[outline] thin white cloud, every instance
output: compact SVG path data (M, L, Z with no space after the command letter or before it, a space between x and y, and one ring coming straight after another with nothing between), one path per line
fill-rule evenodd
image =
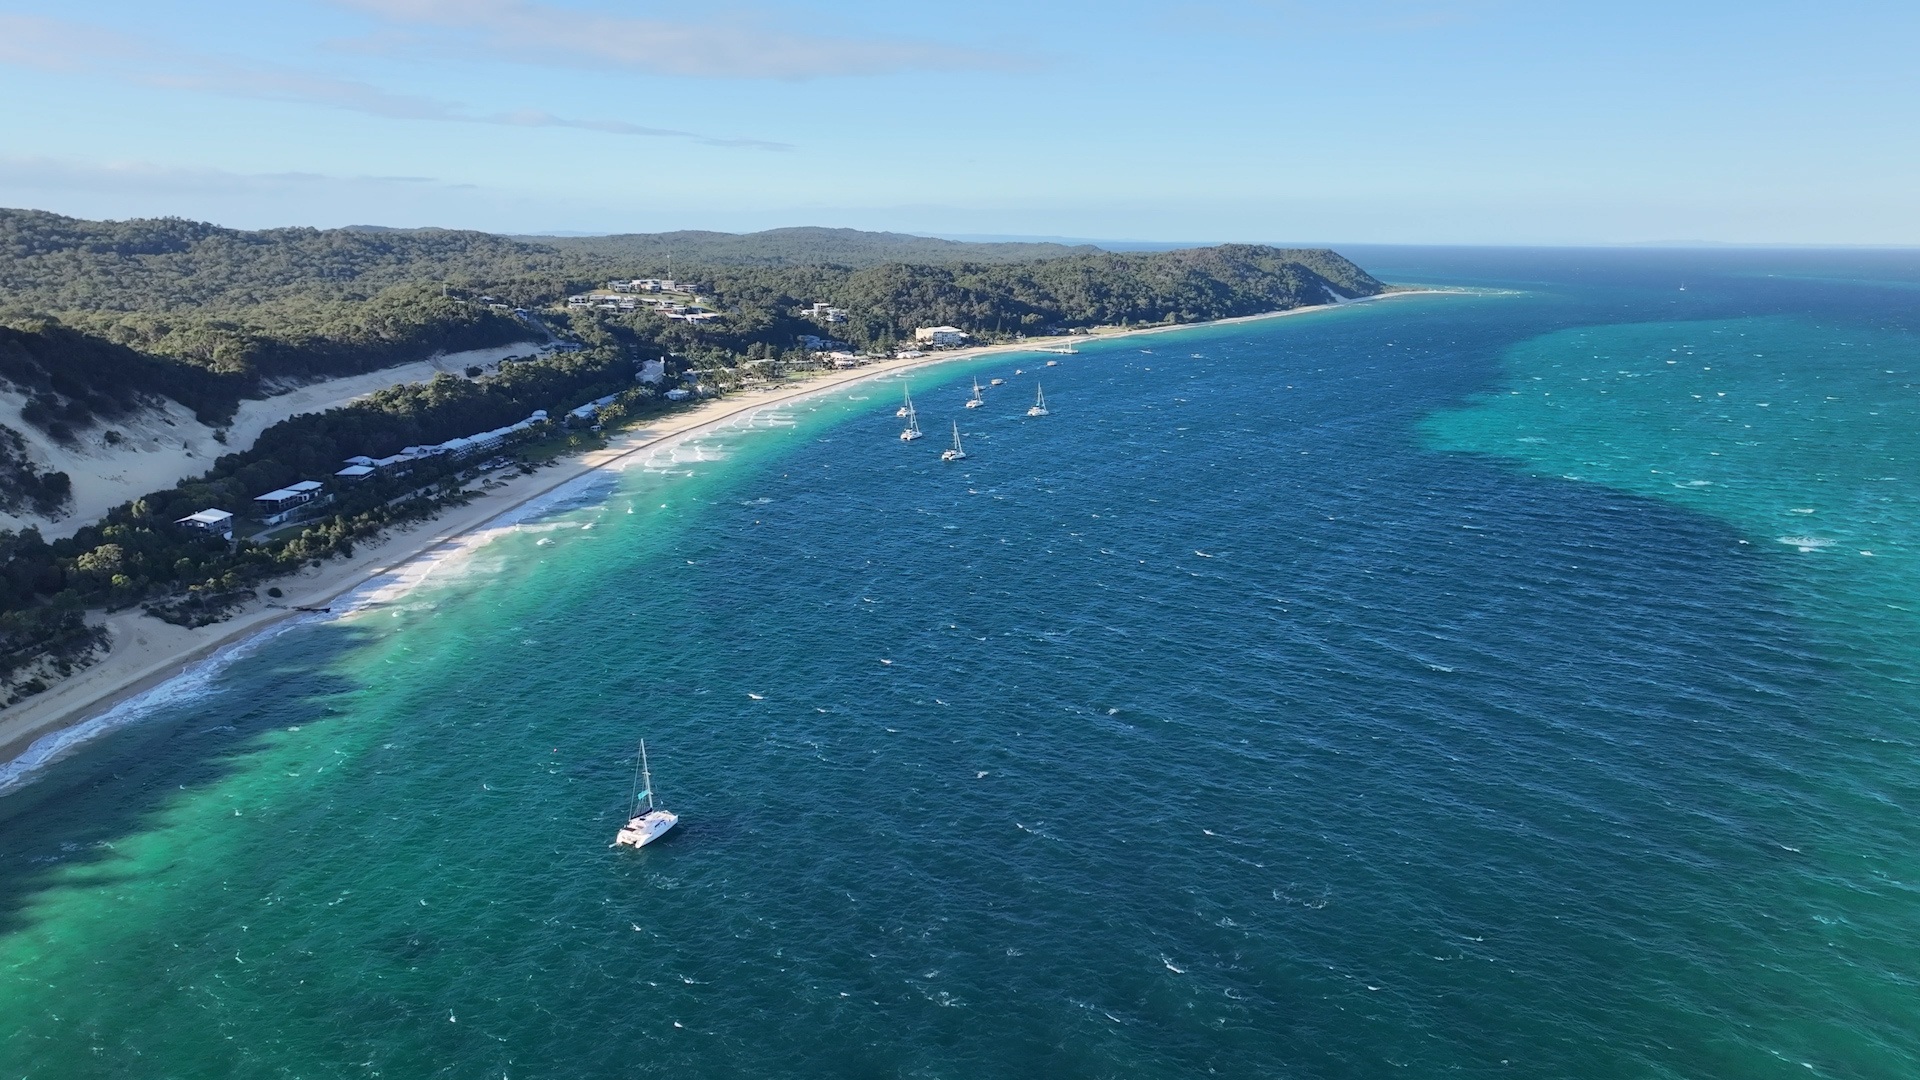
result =
M304 172L246 174L216 169L177 166L143 161L89 161L44 157L0 156L0 203L10 196L51 191L115 193L223 195L244 194L285 194L320 187L387 188L394 185L452 187L435 178L414 176L366 176L344 177Z
M525 127L556 127L617 135L683 139L717 147L788 150L790 145L766 140L717 137L684 130L637 125L619 121L569 118L534 109L489 113L475 111L459 103L386 91L370 84L294 68L247 64L165 48L136 38L84 24L32 16L0 15L0 64L110 76L140 85L333 108L385 118Z
M784 29L738 15L709 21L672 21L539 3L535 0L335 0L337 4L370 14L397 28L342 44L377 51L416 49L458 54L475 54L527 63L570 67L597 66L676 76L783 79L876 74L915 69L949 70L1008 67L1008 57L938 43L828 36Z
M308 172L248 173L144 161L96 161L62 158L0 155L0 206L32 207L90 219L182 216L240 228L266 228L300 224L326 227L357 223L414 226L472 227L478 223L532 220L551 204L540 196L418 176L336 175Z

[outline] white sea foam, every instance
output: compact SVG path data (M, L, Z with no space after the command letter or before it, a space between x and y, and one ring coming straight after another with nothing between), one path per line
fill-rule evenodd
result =
M279 635L325 617L317 615L286 620L219 649L207 657L186 666L180 674L123 701L84 722L49 733L32 743L22 754L0 766L0 797L37 780L40 773L78 748L114 730L141 721L159 709L179 703L194 701L216 693L215 679L232 664Z
M1795 547L1802 552L1810 552L1833 546L1835 541L1831 539L1811 536L1783 536L1777 538L1777 542Z

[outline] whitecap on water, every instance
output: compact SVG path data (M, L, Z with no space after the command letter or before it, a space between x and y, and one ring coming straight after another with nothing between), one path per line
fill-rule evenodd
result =
M285 620L220 649L207 658L187 667L180 675L124 701L82 723L44 735L13 760L0 765L0 796L35 780L42 771L82 745L116 729L140 721L168 705L193 701L217 692L213 680L229 666L281 634L315 621L322 615Z
M1810 536L1783 536L1777 538L1777 542L1795 547L1802 552L1811 552L1832 546L1836 542L1826 538Z

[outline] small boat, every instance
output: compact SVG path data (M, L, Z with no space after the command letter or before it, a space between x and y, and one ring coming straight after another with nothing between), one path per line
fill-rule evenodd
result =
M973 382L973 396L965 405L966 408L978 408L984 405L981 388L976 377Z
M941 460L948 462L963 460L968 456L962 447L960 438L957 428L957 421L953 427L953 446L942 453Z
M1036 403L1028 410L1026 415L1030 417L1038 417L1050 415L1046 405L1043 392L1037 384L1036 389Z
M618 833L612 846L628 846L638 849L655 840L677 825L678 818L676 814L656 806L651 786L650 771L643 739L640 745L638 766L631 804L634 814Z
M923 437L923 433L917 424L917 415L912 404L909 391L904 408L907 421L907 426L899 436L902 441L913 441Z
M1047 361L1045 366L1050 367L1058 366L1058 361L1050 360Z
M990 379L989 386L998 386L1004 384L1004 379L998 378Z
M912 408L910 396L910 390L906 390L906 402L896 410L896 417L903 418L908 417Z

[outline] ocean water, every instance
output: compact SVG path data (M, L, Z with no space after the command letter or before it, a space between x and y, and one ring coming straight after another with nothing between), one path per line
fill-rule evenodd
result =
M1378 275L1461 291L1083 347L1080 355L952 364L763 412L594 483L349 618L300 624L124 711L117 727L0 800L0 1074L35 1077L1115 1077L1258 1076L1899 1077L1920 1074L1920 863L1915 527L1920 524L1920 259L1877 253L1365 251L1353 254ZM641 736L681 828L644 852L610 851ZM902 445L892 411L910 383L931 437ZM974 376L1006 378L979 411L960 408ZM965 432L968 461L939 463L950 420ZM1024 417L1038 379L1054 415Z

